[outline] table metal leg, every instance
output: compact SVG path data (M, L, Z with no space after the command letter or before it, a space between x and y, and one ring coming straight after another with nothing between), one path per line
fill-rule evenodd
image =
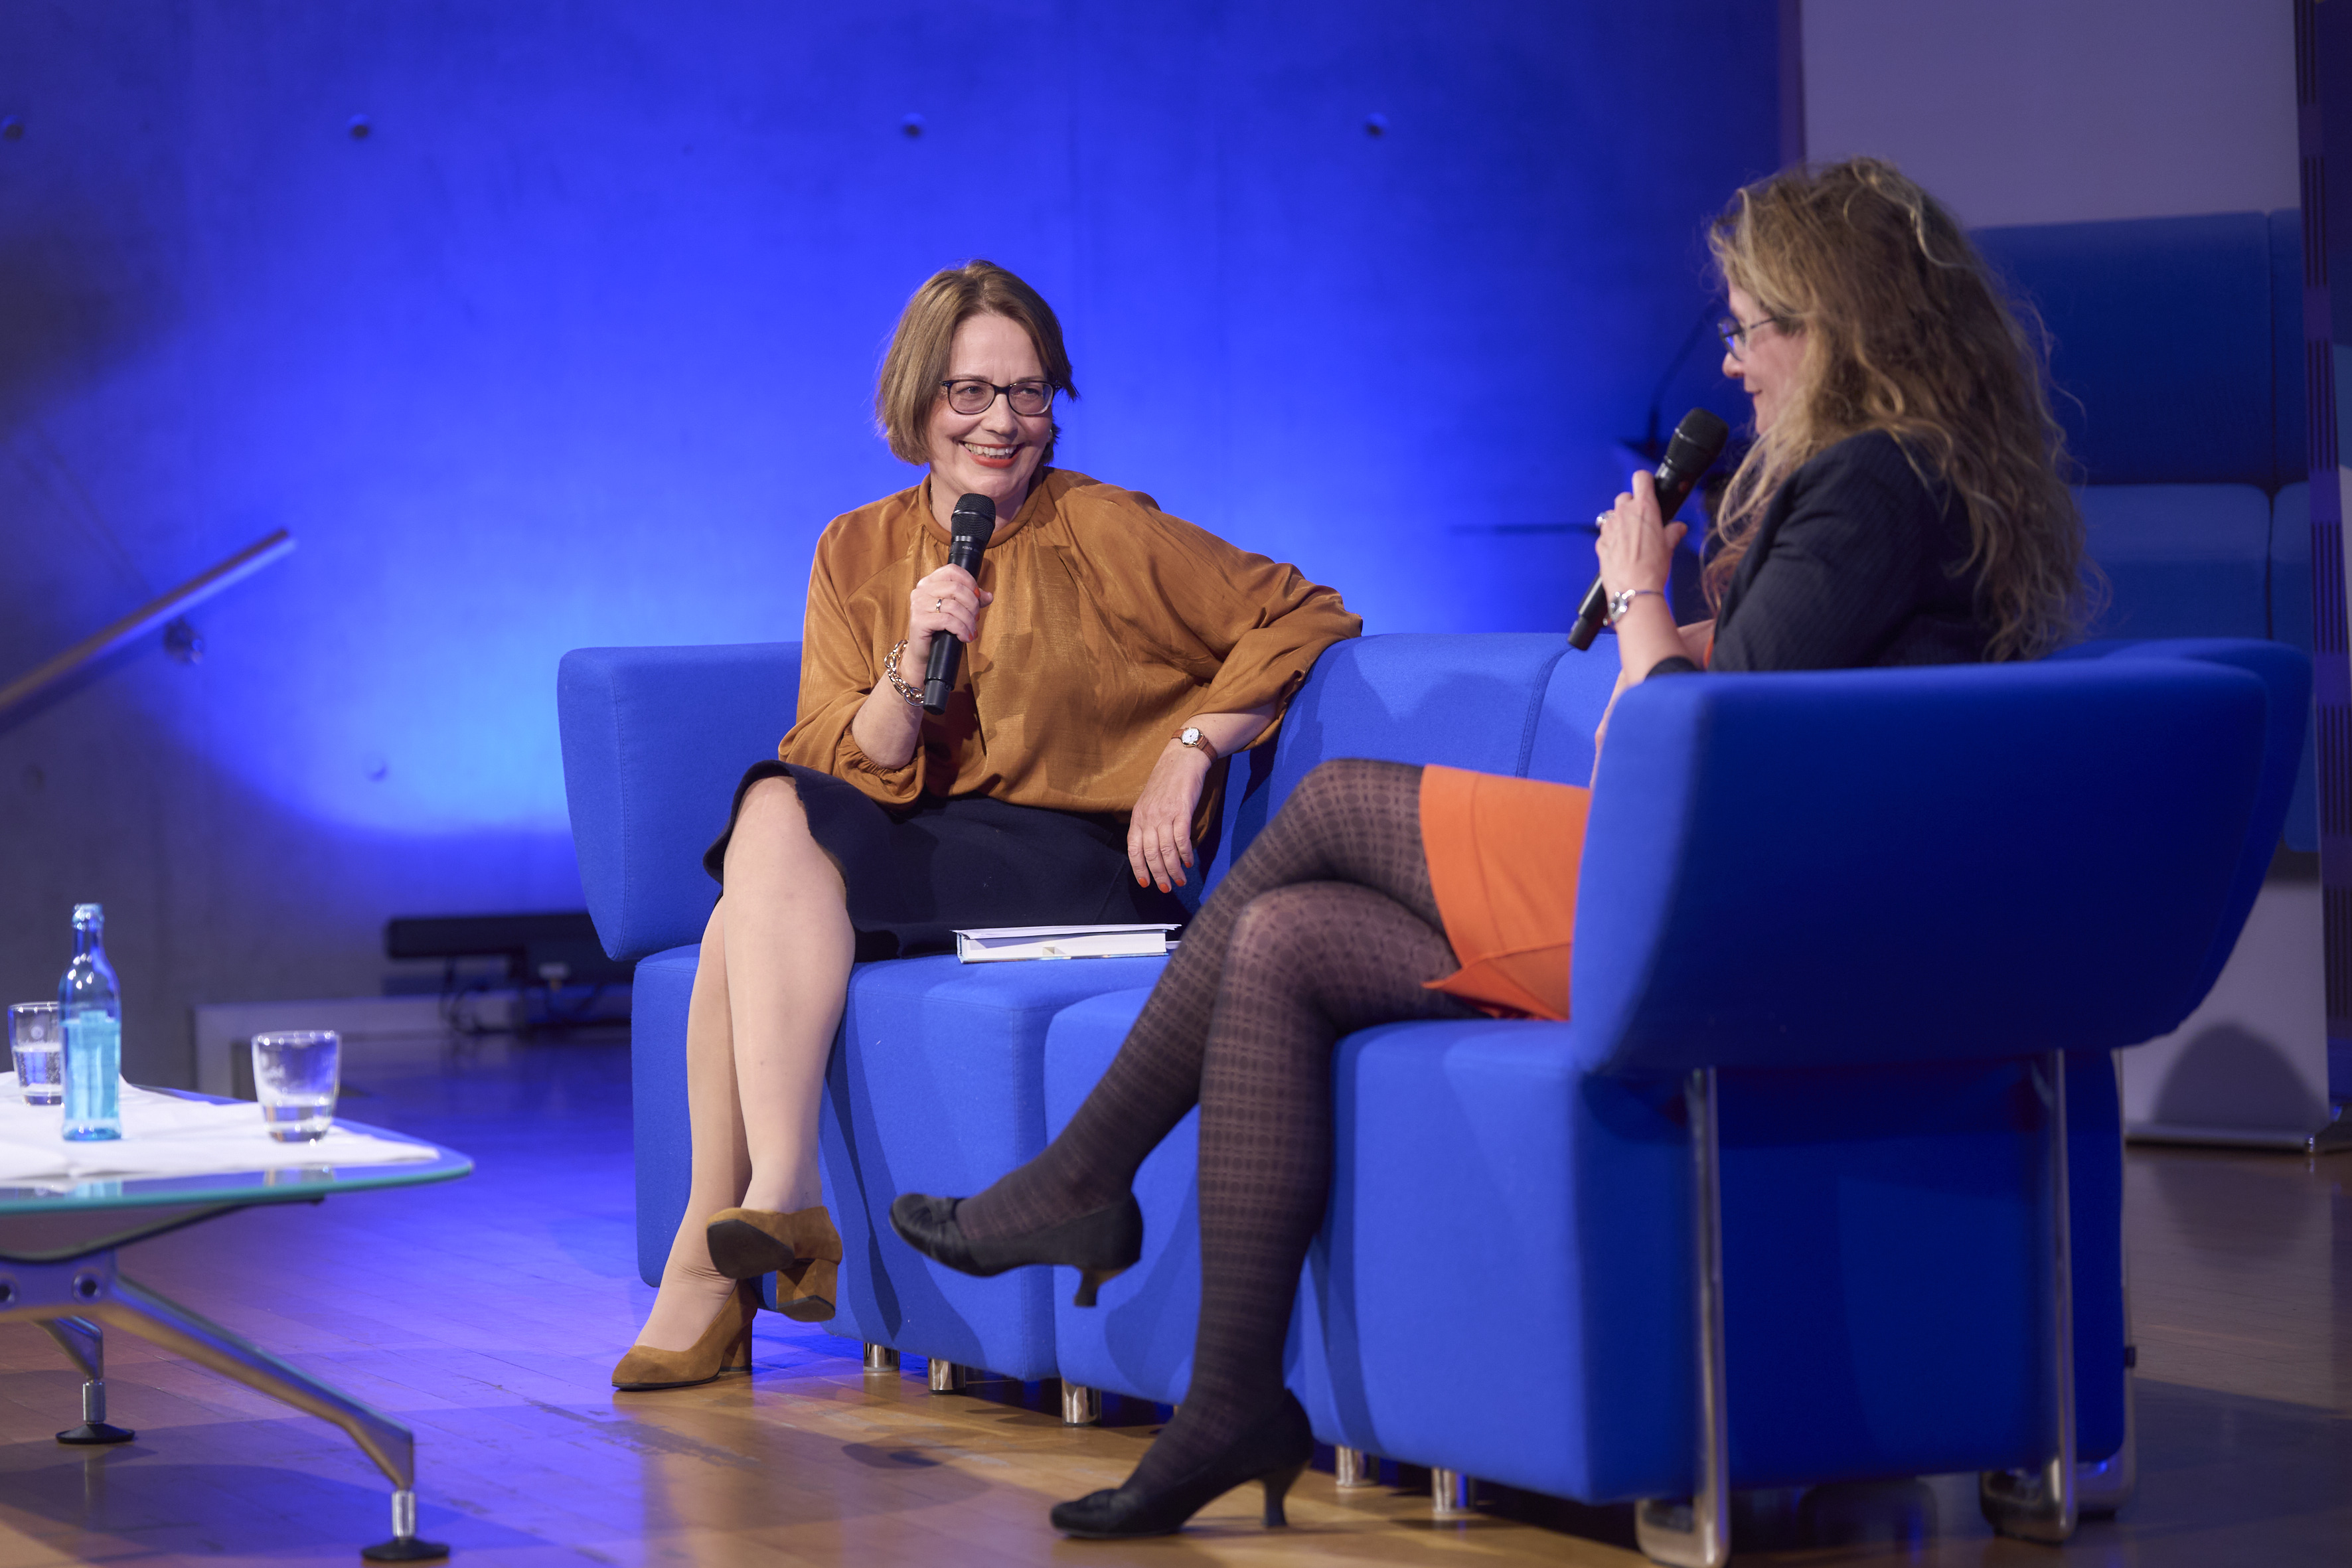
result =
M59 1443L79 1446L111 1445L130 1441L136 1436L135 1431L107 1423L102 1330L96 1324L73 1316L44 1320L40 1325L84 1374L81 1425L56 1434Z
M306 1374L221 1327L118 1274L111 1250L62 1264L0 1264L0 1320L30 1319L43 1323L96 1384L103 1384L100 1323L131 1331L198 1364L342 1428L393 1483L394 1537L362 1552L371 1562L429 1561L448 1555L448 1547L416 1538L413 1436L406 1426Z

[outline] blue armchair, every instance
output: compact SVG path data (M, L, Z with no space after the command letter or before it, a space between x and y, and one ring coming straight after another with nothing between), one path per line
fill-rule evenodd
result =
M1977 1468L1995 1521L2014 1533L2063 1538L2077 1507L2116 1507L2128 1487L2118 1108L2109 1050L2166 1032L2199 1001L2233 942L2278 833L2300 746L2308 663L2275 643L2111 645L2095 665L1659 681L1633 694L1617 717L1586 844L1571 1023L1392 1025L1341 1041L1335 1068L1338 1142L1333 1205L1307 1266L1288 1352L1292 1382L1327 1442L1589 1501L1698 1498L1697 1507L1644 1507L1643 1544L1664 1562L1721 1562L1728 1489ZM1181 1399L1188 1374L1199 1265L1189 1121L1139 1173L1148 1253L1089 1312L1057 1304L1063 1376L1159 1400ZM1144 995L1102 995L1057 1017L1046 1046L1047 1110L1058 1126L1103 1070Z

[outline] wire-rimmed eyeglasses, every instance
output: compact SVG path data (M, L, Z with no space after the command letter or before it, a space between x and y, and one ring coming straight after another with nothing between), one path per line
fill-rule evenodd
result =
M980 415L991 407L1000 395L1005 396L1013 413L1025 417L1045 415L1050 408L1056 390L1049 382L1025 381L1008 385L993 384L981 378L945 379L939 384L945 393L950 407L958 414L966 416Z
M1785 326L1785 319L1767 314L1754 321L1742 323L1734 317L1727 315L1717 321L1716 330L1728 354L1735 360L1744 360L1748 334L1766 325Z

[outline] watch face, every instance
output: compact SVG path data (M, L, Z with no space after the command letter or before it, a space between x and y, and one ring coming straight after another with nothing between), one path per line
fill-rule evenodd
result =
M1202 737L1202 731L1196 727L1188 727L1180 733L1180 742L1189 747L1197 746Z

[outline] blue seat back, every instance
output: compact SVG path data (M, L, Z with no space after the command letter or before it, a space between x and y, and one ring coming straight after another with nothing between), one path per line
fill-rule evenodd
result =
M2172 1029L2191 1007L2251 834L2276 834L2254 821L2263 771L2267 692L2257 676L2199 660L2147 658L1647 681L1620 703L1596 785L1582 861L1577 935L1571 977L1575 1047L1589 1069L1617 1071L1937 1060L2129 1046Z
M2248 213L1979 229L1973 236L1990 261L2039 312L2052 337L2051 372L2060 395L2056 411L2090 483L2236 483L2269 490L2302 474L2301 406L2300 387L2300 271L2292 216Z
M2312 666L2306 653L2275 641L2210 638L2181 638L2168 641L2089 643L2065 651L2063 659L2192 660L2244 671L2262 681L2265 691L2265 731L2254 807L2217 930L2195 984L2191 1005L2205 994L2226 963L2261 889L2294 796L2308 785L2301 782L2312 753L2311 723Z
M797 710L799 643L669 647L583 648L565 654L558 670L559 721L568 802L583 890L599 936L613 958L633 959L698 940L718 890L700 865L701 853L724 827L733 788L747 766L774 752Z
M1291 703L1272 745L1244 753L1232 763L1218 842L1202 888L1213 887L1314 765L1327 759L1355 757L1524 774L1534 752L1549 677L1564 655L1576 658L1561 634L1394 634L1348 640L1325 650Z
M2090 486L2080 496L2090 551L2108 579L2110 600L2092 629L2098 637L2123 638L2195 637L2264 638L2272 636L2271 501L2252 485L2177 485Z

